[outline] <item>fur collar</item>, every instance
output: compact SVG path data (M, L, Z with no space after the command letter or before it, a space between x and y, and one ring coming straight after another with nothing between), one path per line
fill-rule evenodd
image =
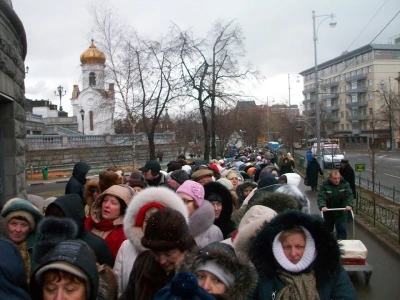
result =
M152 202L157 202L165 207L169 207L178 211L182 214L188 223L188 214L187 207L178 195L173 191L165 187L148 187L136 194L135 194L125 214L124 221L124 231L127 238L128 238L135 248L141 251L145 249L141 243L141 239L144 234L142 228L134 226L138 212L145 205Z
M202 233L206 231L213 225L215 217L215 214L214 209L211 203L207 201L204 201L202 205L189 217L189 233L194 237L195 237Z
M223 299L238 300L246 299L248 295L250 295L257 285L258 278L257 273L253 265L247 260L236 256L233 251L227 251L222 247L218 247L219 242L215 242L206 247L201 251L197 253L186 253L184 260L180 264L177 269L177 273L183 271L188 271L194 273L198 265L202 264L209 260L213 260L217 264L223 269L235 275L235 282L232 287L227 290L222 296Z
M283 230L295 227L302 226L308 230L314 240L317 255L312 266L317 282L317 288L321 286L330 279L340 266L340 252L338 244L331 233L326 230L322 219L299 212L289 211L280 214L276 217L268 224L264 224L260 231L256 236L252 243L249 255L251 260L256 267L259 274L268 277L275 276L279 265L273 254L272 246L275 236Z

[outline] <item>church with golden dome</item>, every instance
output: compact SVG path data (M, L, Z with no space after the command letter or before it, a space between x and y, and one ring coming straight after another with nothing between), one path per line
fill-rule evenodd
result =
M73 116L77 117L79 131L83 131L84 134L102 135L103 134L115 134L114 128L115 94L113 82L108 84L108 89L106 89L105 74L105 68L106 58L105 54L96 47L92 38L91 44L88 49L83 52L80 57L82 72L82 83L80 88L78 84L73 86L73 90L71 100L71 104L73 108Z

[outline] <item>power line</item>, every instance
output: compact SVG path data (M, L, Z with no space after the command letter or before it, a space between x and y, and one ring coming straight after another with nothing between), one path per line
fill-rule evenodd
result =
M379 12L387 2L389 0L386 0L374 15L366 25L357 36L351 43L347 48L345 51L347 51L352 45L360 36L368 26L373 20Z

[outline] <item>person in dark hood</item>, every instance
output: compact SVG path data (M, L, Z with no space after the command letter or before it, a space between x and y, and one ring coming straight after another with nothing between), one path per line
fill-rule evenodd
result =
M65 190L65 194L77 194L81 197L81 201L84 201L84 186L86 182L86 177L88 173L91 168L87 163L83 162L77 162L74 167L72 175L67 184Z
M25 265L17 247L10 241L6 239L0 238L0 252L2 256L7 259L0 259L0 299L21 300L27 300L31 299L28 290L27 281L25 271Z
M49 299L64 299L66 292L70 299L84 299L93 300L98 299L99 281L99 276L95 260L94 260L86 243L81 240L73 240L63 241L48 251L32 274L30 282L30 288L32 299L36 300ZM66 290L66 286L74 286L73 290Z
M293 166L291 160L287 157L283 157L281 167L280 165L279 175L282 175L288 173L293 173Z
M52 216L61 218L64 217L74 220L78 227L78 234L77 238L82 240L87 243L94 252L100 264L106 264L113 268L114 262L114 258L111 252L104 239L88 231L84 227L85 215L84 208L80 199L78 195L73 194L69 195L65 195L59 197L47 207L45 217Z
M248 260L241 257L237 257L232 246L225 243L218 242L214 242L203 248L196 254L188 253L178 267L178 272L187 271L196 274L200 286L209 293L216 297L216 299L238 300L247 299L247 296L251 294L255 288L257 283L257 274L255 268Z
M250 299L307 299L319 299L323 300L334 299L358 299L354 287L341 263L339 246L335 239L324 226L322 219L299 212L290 211L279 214L269 223L265 223L252 242L249 258L256 268L259 276L257 289Z
M215 218L214 225L219 227L225 239L229 237L232 232L236 230L235 222L234 224L231 220L231 216L233 211L233 202L232 195L228 189L225 186L218 182L209 182L204 185L205 194L204 199L209 201L214 207L215 214Z
M237 186L236 189L236 193L238 197L238 201L240 206L241 206L246 197L247 197L254 188L257 188L257 183L256 183L253 181L245 181Z

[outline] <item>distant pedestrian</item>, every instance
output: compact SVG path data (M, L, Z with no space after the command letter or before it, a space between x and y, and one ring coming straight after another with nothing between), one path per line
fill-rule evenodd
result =
M318 180L318 174L323 175L323 172L318 162L314 156L311 161L308 164L306 170L306 177L308 182L308 186L310 186L312 191L316 191L317 190Z
M340 165L339 172L340 174L349 184L353 194L353 197L356 198L355 176L355 174L354 170L349 163L347 159L342 159Z
M313 154L311 150L311 149L310 147L306 153L306 157L307 165L311 162L313 158Z
M78 194L83 201L84 198L84 187L86 183L86 177L88 173L91 168L87 163L83 162L77 162L74 167L73 171L72 176L69 180L65 188L65 194Z
M139 169L142 173L145 179L145 180L149 186L157 186L162 185L166 183L166 179L165 175L161 172L161 167L158 161L154 160L151 160L146 162L145 166Z
M163 162L163 155L164 155L162 151L158 151L157 156L158 160L160 163Z

